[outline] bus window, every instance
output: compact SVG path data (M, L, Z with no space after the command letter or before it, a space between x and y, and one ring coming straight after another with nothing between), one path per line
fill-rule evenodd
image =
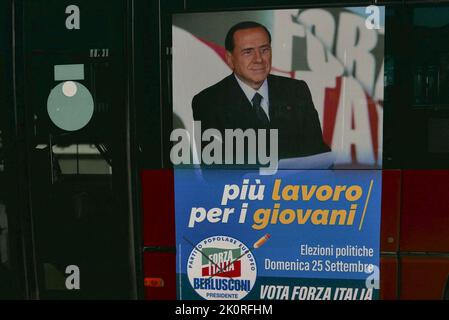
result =
M415 52L413 61L414 79L414 107L449 108L449 95L446 88L449 84L449 48L445 40L449 31L448 27L449 21L449 7L445 6L441 7L431 7L418 7L413 9L413 41Z

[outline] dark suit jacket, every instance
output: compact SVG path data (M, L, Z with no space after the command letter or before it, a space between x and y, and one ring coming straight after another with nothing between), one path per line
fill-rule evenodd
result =
M321 128L317 112L313 104L311 95L308 86L304 81L296 80L289 78L269 75L268 79L270 123L269 128L278 130L278 151L280 159L293 157L306 156L330 151L329 147L323 141ZM245 130L251 128L255 129L264 128L258 119L253 107L243 92L233 74L232 74L216 84L203 90L193 98L192 105L194 119L202 122L202 131L211 128L219 129L223 135L224 129L240 129Z

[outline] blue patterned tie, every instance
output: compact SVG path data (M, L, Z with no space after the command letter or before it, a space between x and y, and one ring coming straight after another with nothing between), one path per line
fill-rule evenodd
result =
M266 113L265 112L261 106L261 102L263 98L260 94L256 92L253 98L252 97L252 102L253 106L255 109L257 117L263 126L265 126L265 127L269 126L269 120Z

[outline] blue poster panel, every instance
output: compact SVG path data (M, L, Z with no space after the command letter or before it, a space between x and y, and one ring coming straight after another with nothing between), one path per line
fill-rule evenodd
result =
M379 294L379 255L381 199L381 170L281 170L273 175L260 175L258 171L177 169L175 173L175 214L176 224L178 295L179 299L323 300L368 300L377 299Z

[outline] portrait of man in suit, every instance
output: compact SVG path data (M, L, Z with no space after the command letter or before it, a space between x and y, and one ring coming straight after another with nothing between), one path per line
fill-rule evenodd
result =
M323 138L318 114L314 106L309 88L304 81L274 75L270 74L272 62L271 35L267 28L261 24L250 21L245 21L237 24L230 28L225 38L226 62L233 72L228 76L194 96L192 103L194 121L201 121L202 130L213 128L222 132L226 129L278 129L278 149L279 159L308 156L330 151Z

